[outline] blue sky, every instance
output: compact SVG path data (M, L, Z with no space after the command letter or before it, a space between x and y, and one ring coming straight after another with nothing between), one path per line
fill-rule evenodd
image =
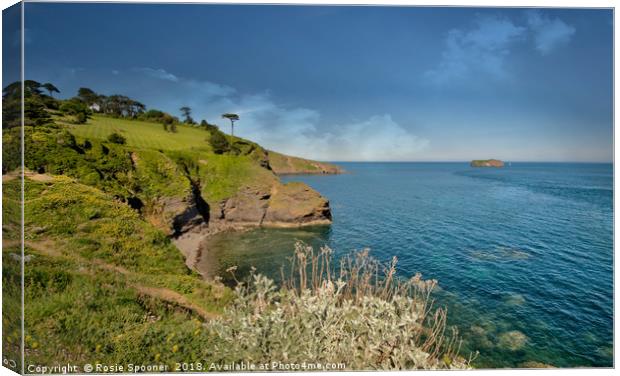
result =
M446 161L493 157L514 161L611 161L613 153L612 54L612 10L471 8L252 6L109 4L59 4L27 3L26 8L26 78L55 83L63 97L72 97L81 85L104 94L125 94L153 107L179 115L178 107L189 105L196 119L206 118L228 130L227 124L218 117L222 112L237 112L241 117L235 132L276 151L323 160L367 160Z

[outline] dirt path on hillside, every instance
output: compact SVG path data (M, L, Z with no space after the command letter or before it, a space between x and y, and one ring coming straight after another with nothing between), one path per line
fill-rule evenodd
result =
M50 182L54 179L51 175L45 174L40 174L32 171L26 170L24 173L24 177L34 181L41 182ZM21 177L21 173L17 171L13 171L2 175L2 181L5 182L11 181Z
M121 266L108 263L100 259L87 259L73 254L70 258L79 262L79 263L92 265L100 269L117 273L126 277L128 285L134 289L140 294L154 298L192 312L196 314L205 320L209 320L217 317L218 315L210 312L190 301L183 295L173 290L164 287L150 286L140 283L134 281L140 278L140 274L131 271ZM25 246L30 248L41 254L55 258L68 258L68 256L62 254L60 250L61 246L57 242L47 239L45 240L36 242L32 241L26 241ZM19 245L19 240L15 242Z
M218 316L207 311L191 302L183 295L167 288L145 286L143 285L133 284L132 286L141 294L155 298L175 305L191 311L202 317L203 319L208 320Z

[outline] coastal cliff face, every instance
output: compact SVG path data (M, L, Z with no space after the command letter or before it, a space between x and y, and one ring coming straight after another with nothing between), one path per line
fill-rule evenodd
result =
M143 150L131 151L132 174L141 188L134 199L141 203L141 209L146 219L170 236L177 237L189 232L209 234L218 231L243 227L294 227L319 224L330 224L331 214L328 200L303 183L281 183L272 164L284 156L272 152L268 153L258 145L253 144L244 155L209 155L203 152L186 152L181 155ZM293 157L286 157L293 164L300 164L299 160ZM324 165L325 170L336 171L336 166ZM302 160L306 163L322 164L317 162Z
M184 198L165 198L158 202L159 207L148 215L150 222L166 232L170 236L179 236L190 231L203 230L210 227L215 227L219 230L232 229L243 227L298 227L310 225L323 225L331 223L331 212L328 200L304 183L291 182L286 184L274 184L269 191L265 191L248 188L242 189L232 197L225 199L214 205L210 205L199 198L190 195Z
M328 200L303 183L293 183L283 184L275 180L271 187L244 187L232 196L211 204L203 200L201 196L196 197L196 191L184 198L168 198L161 201L157 215L149 217L150 222L171 236L176 246L184 254L186 265L192 270L203 255L206 241L210 236L225 231L236 231L260 227L299 227L313 225L327 225L331 223L331 212Z
M504 167L504 162L500 160L494 159L490 159L486 160L474 160L470 163L471 167L492 167L499 168Z
M331 212L328 200L304 183L293 182L282 184L272 171L252 168L251 178L242 179L243 184L231 188L229 192L222 193L209 189L213 176L205 176L199 171L191 175L182 174L182 169L177 169L175 180L185 180L186 186L179 194L158 198L148 204L145 213L147 219L170 236L179 237L187 233L198 235L207 235L226 230L253 227L297 227L311 225L323 225L331 223ZM226 180L225 175L219 178Z
M237 226L241 225L255 227L259 226L270 227L298 227L307 225L326 224L331 223L331 213L328 200L303 183L289 183L287 184L276 184L272 186L269 192L249 189L244 189L234 196L222 202L216 220Z

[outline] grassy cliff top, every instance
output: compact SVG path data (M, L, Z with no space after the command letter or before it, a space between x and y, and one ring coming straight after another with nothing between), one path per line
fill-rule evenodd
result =
M157 123L144 121L115 118L99 115L95 115L85 124L74 125L72 124L66 124L74 135L81 138L93 140L105 140L110 134L115 132L120 134L127 139L127 146L146 149L167 150L183 150L195 148L202 149L210 149L208 142L209 133L196 127L185 125L178 125L177 132L173 134L164 130L162 125Z
M286 155L271 151L269 151L269 160L271 167L276 174L338 174L344 172L341 168L335 165L329 163L310 160Z
M85 124L65 124L76 137L93 140L104 140L112 133L116 132L126 138L128 146L143 149L165 150L170 151L192 149L213 152L208 142L210 133L200 128L183 124L178 125L176 134L165 131L161 124L147 121L130 120L99 115L95 115ZM276 174L313 173L319 174L324 173L332 174L343 172L338 166L329 163L300 158L279 153L275 151L268 151L269 161L271 167ZM235 137L236 140L241 140L255 146L261 148L254 143Z

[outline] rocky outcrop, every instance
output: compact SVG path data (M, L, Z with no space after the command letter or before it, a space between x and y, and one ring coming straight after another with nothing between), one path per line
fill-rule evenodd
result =
M269 192L259 190L245 189L223 203L219 218L226 223L240 225L274 227L297 227L301 226L331 223L331 213L328 200L323 197L304 183L292 182L291 183L274 185Z
M139 209L149 221L175 239L188 238L183 234L208 235L226 230L264 226L275 227L292 227L331 223L331 213L328 200L303 183L281 183L275 173L337 173L342 171L336 166L267 151L256 144L248 141L240 141L235 144L239 154L239 171L244 169L244 176L239 176L237 171L231 172L224 168L221 161L198 158L197 163L192 163L191 159L173 158L158 152L139 151L130 154L132 164L143 189L138 192L140 196ZM224 199L212 199L207 203L204 197L213 197L212 184L216 185L222 180L231 180L235 193ZM277 168L272 170L271 163ZM289 170L282 167L289 166Z
M295 227L330 224L332 219L329 201L304 183L293 182L285 184L278 183L270 187L258 188L244 187L235 195L217 204L208 205L202 198L198 190L194 189L191 195L185 198L167 198L158 200L156 204L149 205L150 212L145 213L150 222L166 232L185 256L187 265L192 269L201 255L201 245L210 236L223 231L248 229L254 227Z
M183 198L163 198L158 200L149 206L149 210L145 213L145 217L154 225L167 233L168 236L178 236L188 231L201 227L207 227L209 220L209 207L207 203L199 197L195 197L193 194Z
M331 223L331 213L329 201L304 183L293 182L286 184L277 183L268 190L248 187L242 189L235 195L215 205L204 207L201 203L201 199L194 195L185 199L168 199L161 201L161 208L157 215L150 215L152 223L154 218L159 220L159 227L168 228L167 233L171 235L175 244L185 256L187 266L193 270L203 255L207 238L222 231L241 230L256 227L297 227L313 225L325 225ZM204 209L208 210L205 216Z
M266 211L269 204L269 200L271 196L270 192L264 192L260 190L244 189L236 195L223 202L220 218L225 221L242 224L246 224L258 226L262 223Z
M247 227L296 227L331 223L331 211L329 205L329 201L304 183L296 182L275 185L268 191L249 187L239 191L236 195L221 202L219 207L209 206L195 197L184 199L165 199L159 217L163 219L163 223L168 226L170 234L176 236L198 228L202 231L206 231L205 227L218 232L223 230Z
M293 227L318 224L327 224L331 223L331 211L329 205L329 201L323 197L304 183L292 182L275 188L268 205L262 224L263 226L278 227Z
M489 159L485 160L474 160L470 163L471 167L492 167L499 168L504 167L504 162L500 160L494 159Z
M206 159L198 159L196 165L184 160L174 160L155 152L149 153L143 152L138 156L135 152L131 158L138 178L144 188L137 193L140 200L138 209L149 222L166 233L185 257L186 265L193 270L206 251L206 242L209 237L220 232L233 230L238 231L258 227L297 227L311 225L322 225L331 223L331 213L328 200L303 183L294 183L282 184L270 166L270 158L265 150L248 143L242 157L253 162L249 164L238 164L246 169L243 177L215 168L207 173L199 170L212 163ZM234 189L235 193L224 199L206 201L205 197L212 193L208 184L217 184L217 179L232 179L236 185Z

